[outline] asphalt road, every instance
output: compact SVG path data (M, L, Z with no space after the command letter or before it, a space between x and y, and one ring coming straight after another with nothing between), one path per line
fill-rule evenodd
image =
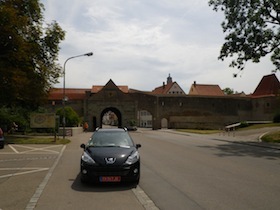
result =
M80 158L82 151L79 144L86 143L92 133L84 133L70 138L72 142L66 146L60 145L8 145L2 150L0 150L0 210L20 210L24 209L29 210L34 209L39 210L88 209L104 209L108 210L113 209L119 210L126 209L144 210L143 203L140 203L136 193L140 191L133 186L125 184L105 185L85 185L80 182L79 174L80 166Z
M85 185L80 182L79 172L80 168L80 157L82 153L82 149L79 147L81 143L86 143L92 133L85 133L71 138L72 143L68 145L46 186L36 205L36 210L47 210L51 209L54 210L85 209L108 210L112 209L119 210L126 209L143 210L143 207L133 192L134 186L122 184L102 185Z
M262 147L229 141L221 136L203 135L181 135L163 130L156 131L148 130L140 130L131 134L136 143L142 143L140 150L141 158L141 178L139 187L135 188L129 185L82 185L79 180L79 163L82 149L78 146L86 141L92 133L84 133L71 138L72 142L68 146L56 145L11 145L0 151L0 209L4 210L31 209L41 210L86 209L113 209L120 210L160 209L164 210L197 209L278 209L280 205L280 166L280 150L267 147ZM246 136L242 136L242 140L246 140Z
M267 148L235 142L228 141L222 137L218 141L216 136L206 135L183 135L167 132L162 131L148 131L133 134L135 141L142 144L141 152L142 170L142 178L140 184L141 187L152 200L159 209L166 210L174 209L178 210L183 209L211 209L215 210L222 209L272 209L279 209L280 203L280 166L280 151L276 149ZM247 138L243 136L243 141Z

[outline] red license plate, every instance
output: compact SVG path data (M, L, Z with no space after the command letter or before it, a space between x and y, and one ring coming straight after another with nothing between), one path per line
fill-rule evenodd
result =
M121 177L119 176L101 176L100 178L99 176L99 181L102 182L120 182L121 181Z

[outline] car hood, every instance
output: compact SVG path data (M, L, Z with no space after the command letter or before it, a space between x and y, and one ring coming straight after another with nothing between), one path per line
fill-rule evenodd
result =
M135 151L136 151L136 148L134 147L125 148L121 147L88 147L86 150L87 152L97 164L107 166L112 166L123 165L126 161L129 156Z

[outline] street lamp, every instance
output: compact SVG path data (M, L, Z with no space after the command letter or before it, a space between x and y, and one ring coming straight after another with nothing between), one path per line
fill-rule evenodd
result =
M62 121L63 125L63 139L65 139L65 127L66 123L65 112L65 104L66 100L65 89L65 71L66 63L71 59L77 58L78 57L87 56L91 56L94 54L91 52L84 54L71 57L70 57L64 62L63 73L63 97L62 101L63 107L63 123Z

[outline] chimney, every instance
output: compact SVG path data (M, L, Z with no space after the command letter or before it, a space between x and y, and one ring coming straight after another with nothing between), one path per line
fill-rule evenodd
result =
M163 82L163 90L165 87L165 82Z
M196 86L196 82L195 80L193 84L194 86L195 88Z

